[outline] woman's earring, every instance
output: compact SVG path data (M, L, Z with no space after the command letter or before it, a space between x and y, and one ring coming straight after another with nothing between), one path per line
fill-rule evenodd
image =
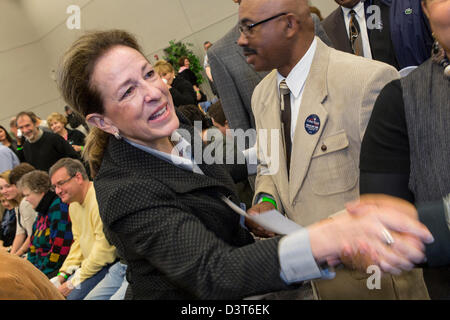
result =
M434 62L438 64L444 68L444 74L447 79L450 79L450 63L448 58L444 50L437 40L435 40L432 47L432 58Z
M118 140L120 140L122 138L118 131L117 130L114 134L114 137Z

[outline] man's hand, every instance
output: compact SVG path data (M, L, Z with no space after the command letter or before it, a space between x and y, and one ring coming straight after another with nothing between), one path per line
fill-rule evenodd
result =
M68 280L62 284L58 289L58 290L62 295L66 297L71 293L74 288L70 280Z
M431 240L431 234L415 217L409 206L405 213L398 211L399 207L389 208L378 206L372 204L364 205L364 210L360 208L357 214L355 209L352 214L346 212L312 225L308 227L312 252L318 262L339 260L349 267L365 271L368 265L378 265L382 271L397 274L404 270L411 270L415 264L421 263L424 259L424 244Z
M246 217L245 222L245 223L247 227L255 236L263 238L267 238L275 236L275 233L272 232L265 229L256 223L247 218ZM275 210L275 208L273 204L269 202L262 202L250 208L247 212L250 215L257 215L267 211L274 210Z
M375 210L380 221L389 229L403 233L408 233L417 237L423 242L427 244L432 243L434 240L427 228L418 221L418 214L416 208L410 203L402 199L386 195L376 194L370 194L366 195L362 195L358 201L347 204L347 210L350 214L361 215Z

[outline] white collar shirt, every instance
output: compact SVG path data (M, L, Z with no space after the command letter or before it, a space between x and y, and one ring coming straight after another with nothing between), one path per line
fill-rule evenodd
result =
M350 13L351 9L355 11L357 20L359 24L361 32L362 40L363 45L364 57L372 59L371 49L367 30L367 26L365 16L364 2L358 2L352 9L346 8L341 6L343 12L345 23L348 38L350 39L349 28L351 14Z
M178 131L174 131L172 135L171 140L176 143L171 154L159 151L150 147L135 143L125 138L124 140L135 147L143 151L153 155L158 158L162 160L166 161L176 166L189 171L200 174L204 174L197 164L193 161L192 154L191 145Z
M294 135L297 123L303 93L306 82L314 57L317 46L317 40L315 37L314 39L305 55L303 56L297 64L291 71L285 79L278 71L277 74L277 81L278 95L280 96L279 86L282 80L285 80L288 87L291 93L290 97L291 101L291 138L292 144L294 141Z

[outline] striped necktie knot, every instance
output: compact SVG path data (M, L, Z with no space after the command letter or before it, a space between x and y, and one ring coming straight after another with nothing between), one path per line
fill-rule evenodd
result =
M354 54L360 56L364 56L364 53L362 39L360 27L356 16L356 12L353 10L351 10L350 13L349 29L350 41L351 46Z

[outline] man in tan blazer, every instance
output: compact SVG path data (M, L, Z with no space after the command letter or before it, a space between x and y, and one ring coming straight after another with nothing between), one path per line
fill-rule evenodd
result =
M238 44L242 46L248 62L258 71L275 69L261 81L255 90L252 99L252 108L258 133L259 157L260 162L256 184L254 205L249 212L258 213L276 208L301 225L309 225L345 208L345 203L357 199L359 192L359 171L358 167L361 142L377 96L385 84L399 77L397 71L389 65L341 52L328 47L315 35L306 0L243 0L239 10L241 33ZM382 276L380 289L369 290L367 283L370 275L346 269L337 270L336 279L315 281L312 286L318 299L429 299L421 270L414 270L398 276ZM289 89L287 98L290 102L290 107L285 105L286 95L282 101L279 86L284 81ZM285 108L291 108L289 125L281 122ZM291 157L287 158L286 144L291 138ZM263 135L261 129L268 130Z

